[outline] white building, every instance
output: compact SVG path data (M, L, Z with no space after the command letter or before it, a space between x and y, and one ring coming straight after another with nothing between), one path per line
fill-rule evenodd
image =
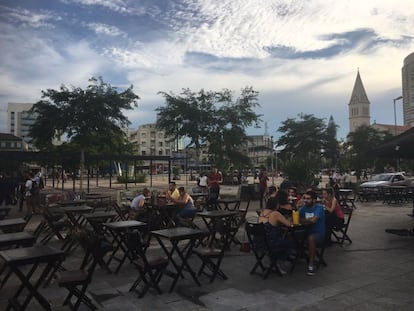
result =
M404 64L402 68L402 85L403 107L403 113L404 125L409 126L414 126L414 53L409 54L404 60Z
M8 103L7 116L8 114L7 121L7 127L9 133L21 138L29 145L29 149L33 148L31 144L32 139L29 135L30 126L34 123L36 119L36 115L29 113L29 110L33 107L33 103Z

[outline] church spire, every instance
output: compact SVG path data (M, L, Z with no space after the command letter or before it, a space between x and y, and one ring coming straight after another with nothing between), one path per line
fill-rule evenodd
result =
M370 102L364 88L361 78L360 73L358 67L357 76L354 85L350 100L348 105L349 109L349 132L353 132L357 128L363 125L370 126Z
M361 103L363 103L370 104L369 100L365 91L365 89L362 82L359 71L359 67L358 69L357 76L355 81L354 86L350 100L349 105L357 105Z

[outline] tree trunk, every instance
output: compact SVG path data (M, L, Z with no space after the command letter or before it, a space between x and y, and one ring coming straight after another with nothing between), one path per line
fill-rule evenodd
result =
M83 176L85 160L84 155L84 149L81 149L80 167L80 184L79 189L80 187L80 192L84 191L83 190Z

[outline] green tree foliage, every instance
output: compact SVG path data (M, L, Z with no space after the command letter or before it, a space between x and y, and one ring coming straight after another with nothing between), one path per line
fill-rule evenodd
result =
M339 155L339 144L336 137L337 135L337 126L334 121L333 117L331 116L328 123L326 130L326 133L325 144L323 147L324 151L323 153L327 164L326 167L336 167L338 163Z
M349 133L347 137L347 142L345 145L345 152L350 164L351 168L356 171L356 175L360 177L362 169L371 169L375 171L377 169L381 171L383 170L384 160L378 160L373 148L382 144L392 136L389 132L378 130L372 127L363 125L359 127L353 132Z
M136 108L138 97L132 90L132 85L123 92L119 92L108 83L103 82L102 78L91 77L89 86L84 90L80 88L61 86L59 90L50 89L42 92L42 99L33 106L32 110L37 116L36 121L31 128L30 134L34 139L35 146L41 150L49 150L53 148L52 143L53 138L66 137L71 149L87 151L93 153L119 153L130 151L131 147L127 143L125 135L121 129L130 123L122 111Z
M284 166L282 164L282 169L289 180L297 183L300 187L305 188L314 185L314 180L321 167L322 153L323 149L326 145L327 140L326 129L326 125L323 119L317 118L310 114L298 114L298 119L289 118L283 122L278 131L284 134L278 139L278 145L285 145L282 156L285 160Z
M279 132L283 133L278 141L278 145L284 145L285 147L284 151L289 159L295 158L308 159L315 159L320 160L322 150L326 142L326 126L323 119L317 118L310 114L298 114L298 119L289 118L281 123L283 124L278 129Z
M194 145L198 153L202 144L208 143L211 160L217 163L223 168L227 167L230 163L237 167L241 167L249 164L249 158L241 151L241 147L247 142L246 128L253 125L257 126L260 121L260 116L255 113L253 109L258 106L258 92L254 91L252 87L247 87L242 89L240 97L234 99L234 94L229 90L225 89L220 92L207 91L201 90L197 93L185 88L179 96L172 93L159 92L166 100L165 106L159 107L155 110L158 112L157 127L173 135L174 139L176 139L184 136L190 138L190 145Z

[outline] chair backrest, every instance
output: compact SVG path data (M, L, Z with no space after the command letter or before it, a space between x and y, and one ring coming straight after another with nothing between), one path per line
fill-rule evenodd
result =
M269 246L267 238L267 233L263 223L256 223L246 222L245 228L247 236L251 246L251 249L255 252L265 252L269 251Z
M349 224L352 217L353 212L354 208L350 207L342 207L342 210L344 214L344 226L348 227Z
M102 235L97 234L93 231L87 229L83 229L76 234L79 242L85 251L85 255L83 261L81 265L81 269L86 269L90 274L95 268L97 263L101 262L106 253L112 250L112 244ZM92 261L90 260L92 256Z
M133 258L135 259L140 258L146 260L142 257L145 257L145 249L146 249L142 240L142 238L141 234L138 230L134 230L127 233L127 242L128 250Z
M119 219L123 221L128 219L128 215L129 213L128 209L124 208L125 207L121 207L116 203L114 203L113 202L112 207L118 215Z

